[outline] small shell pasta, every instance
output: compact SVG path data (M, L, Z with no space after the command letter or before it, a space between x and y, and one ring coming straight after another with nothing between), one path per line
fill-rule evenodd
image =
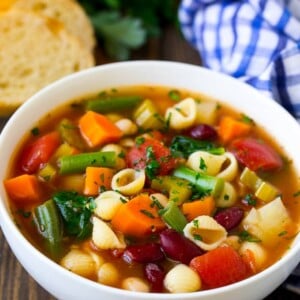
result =
M128 169L123 169L113 176L111 185L113 190L120 192L121 194L128 195L133 195L138 193L143 189L145 182L146 178L144 170L138 171L133 169L127 168Z
M123 236L119 235L116 234L107 223L96 217L93 217L93 223L92 240L95 245L100 249L108 249L125 248L126 246Z
M213 218L209 216L204 215L196 218L187 224L184 228L183 232L185 236L201 248L206 251L212 250L218 247L222 243L224 242L227 236L227 232L223 226L216 222Z
M223 190L222 191L220 195L215 200L217 208L218 207L224 208L233 206L237 200L237 193L233 185L228 182L225 181Z
M242 255L248 255L247 253L249 250L254 259L254 264L255 271L259 271L261 269L267 258L267 253L265 249L261 244L252 242L243 242L239 250L239 253Z
M194 99L192 98L187 98L172 107L167 109L165 115L165 120L169 120L169 124L170 128L177 130L181 130L189 127L193 125L195 121L197 112L196 109L196 103Z
M178 264L169 271L166 275L164 281L164 285L167 290L172 293L177 293L194 292L200 290L202 285L200 276L193 270L189 267L186 265L182 264Z
M102 193L95 199L96 207L94 211L95 214L102 219L108 221L112 219L115 213L122 204L127 201L127 198L126 198L119 193L114 191L106 191Z
M228 152L225 152L223 155L226 159L224 164L222 165L226 164L226 166L221 172L217 174L217 178L218 177L222 178L227 181L232 181L238 174L238 163L235 157L232 153Z
M205 151L197 151L189 155L186 165L192 169L198 172L203 172L209 175L213 176L219 173L224 162L225 162L226 158L224 155L215 155ZM203 161L205 165L205 169L201 168L201 161Z
M212 154L206 151L196 151L189 156L186 165L194 170L198 172L202 172L212 176L216 176L222 178L227 181L231 181L237 176L238 172L238 165L237 161L235 157L232 153L226 152L222 155L218 155ZM204 164L205 168L202 168Z
M61 266L67 269L72 272L85 277L91 277L95 274L96 270L96 263L92 256L79 249L73 249L65 255L62 259L60 263Z

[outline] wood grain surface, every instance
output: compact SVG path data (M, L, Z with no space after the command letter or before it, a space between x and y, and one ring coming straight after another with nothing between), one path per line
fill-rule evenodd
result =
M22 267L18 262L6 242L0 229L0 300L53 300L55 299L36 283L26 271ZM197 65L202 64L198 54L182 37L179 31L173 28L166 28L162 36L158 39L151 40L145 47L133 53L131 60L147 60L151 59L177 61L189 63ZM286 290L283 285L281 286L265 299L268 300L299 300L299 296ZM96 56L97 64L101 64L108 63L113 61L109 59L102 53L101 49L97 49ZM6 121L5 119L0 119L0 132Z

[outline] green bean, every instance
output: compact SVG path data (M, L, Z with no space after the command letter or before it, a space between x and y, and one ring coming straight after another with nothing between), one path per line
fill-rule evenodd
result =
M74 155L66 156L61 157L58 162L60 174L81 173L85 171L86 167L90 166L101 167L116 167L117 156L115 152L112 151L102 152L96 152L82 153Z
M121 111L134 108L142 99L142 97L138 96L108 96L106 97L102 97L95 99L88 100L86 103L86 109L101 113L107 113Z
M47 250L53 259L58 259L60 255L61 251L61 245L63 233L62 224L58 210L53 200L51 199L40 205L35 208L33 213L34 221L38 229L39 233L43 236Z

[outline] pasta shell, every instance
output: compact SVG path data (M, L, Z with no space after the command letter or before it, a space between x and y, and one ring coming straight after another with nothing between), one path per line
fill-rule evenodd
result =
M102 193L95 199L96 207L94 211L95 214L102 219L107 221L111 220L118 209L123 203L127 201L127 198L123 196L119 193L114 191L106 191Z
M216 176L222 178L227 181L232 181L237 176L238 172L238 163L235 157L232 153L228 152L225 152L222 156L226 157L225 158L226 167L219 173Z
M225 181L223 190L222 191L220 195L215 200L217 208L218 207L224 208L233 206L237 200L237 193L233 185L228 182Z
M143 189L145 182L146 178L144 170L142 170L138 171L133 169L127 168L128 169L123 169L113 176L111 185L113 190L120 192L121 194L128 195L133 195L138 193Z
M205 151L196 151L189 156L186 165L189 167L198 172L203 172L209 175L213 176L219 173L224 162L225 162L226 158L224 155L215 155ZM205 167L205 168L201 167L201 163L203 160Z
M116 234L107 223L96 217L93 217L93 224L92 239L94 244L100 249L108 249L125 248L126 246L123 236L119 235Z
M216 248L223 242L224 242L227 236L227 232L223 226L216 222L213 218L209 216L204 215L196 218L189 223L185 226L183 231L185 236L201 248L206 251L212 250Z
M191 126L195 123L197 112L197 108L195 100L192 98L187 98L172 107L167 109L165 115L165 120L169 120L169 124L170 128L174 129L179 130L185 129Z

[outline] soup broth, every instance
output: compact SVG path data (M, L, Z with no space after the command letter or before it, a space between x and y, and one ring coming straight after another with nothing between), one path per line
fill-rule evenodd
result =
M191 292L220 287L242 280L264 270L278 260L285 254L298 231L299 217L299 183L291 160L270 135L251 118L216 99L182 90L166 87L140 86L110 89L79 99L72 99L68 104L51 112L37 123L22 141L13 156L8 176L4 183L16 223L29 241L46 255L70 271L103 284L130 290L170 293Z

